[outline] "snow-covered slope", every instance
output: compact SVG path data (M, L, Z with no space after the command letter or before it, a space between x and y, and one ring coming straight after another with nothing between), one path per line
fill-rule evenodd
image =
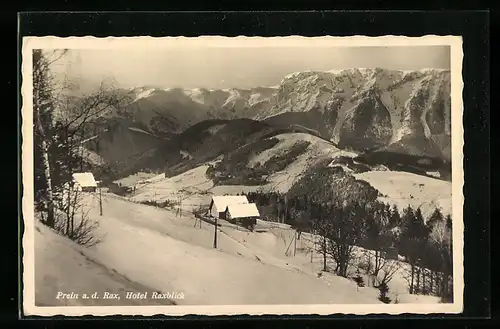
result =
M367 304L378 303L378 290L370 286L367 279L367 287L360 288L351 280L326 272L319 276L322 268L322 256L313 249L313 241L319 237L304 232L301 239L297 240L293 252L289 249L296 230L284 224L259 221L253 233L221 220L218 235L217 249L213 248L213 226L205 223L195 225L195 219L190 212L184 212L181 217L176 216L175 210L162 209L128 201L112 194L103 193L103 217L100 216L95 197L85 200L91 217L99 220L99 228L96 234L104 237L101 243L89 248L79 246L37 223L35 236L36 264L35 268L37 305L41 306L162 304L197 305L282 304ZM408 265L402 263L397 265L400 269L390 284L390 296L393 302L397 299L401 303L438 303L437 297L408 295L405 277ZM107 291L122 295L119 301L93 300L55 300L58 291L92 292L97 291ZM183 298L172 300L131 300L123 298L128 291L152 294L152 292L182 292ZM353 265L364 260L364 250L356 247Z
M85 249L51 230L37 221L35 225L35 306L105 306L136 305L147 304L152 305L157 304L168 305L173 303L168 300L135 300L122 298L118 300L103 299L103 292L119 293L123 295L127 292L140 293L153 290L147 283L141 284L130 280L125 276L106 264L85 255ZM56 298L59 292L68 293L74 292L80 294L79 298L67 299ZM83 293L90 295L95 292L100 292L100 299L81 299Z
M152 201L163 202L167 200L178 201L180 196L183 200L183 207L188 211L191 209L207 203L210 197L207 193L214 185L212 181L206 177L207 165L202 165L179 175L154 181L150 183L136 183L131 186L135 186L136 191L131 199L135 201Z
M251 167L258 163L261 164L271 160L273 156L278 156L287 153L297 142L308 142L309 144L306 150L295 158L292 163L283 169L270 175L268 184L263 187L263 189L282 193L286 193L305 171L320 159L327 157L335 158L340 156L355 157L356 153L340 150L327 141L312 135L303 133L288 133L275 136L280 142L276 145L251 158L248 165Z
M121 182L130 181L134 183L137 189L133 199L137 201L153 201L177 200L180 196L184 198L183 205L188 208L191 206L195 207L208 202L211 194L237 193L260 190L264 191L287 192L307 169L321 159L328 157L334 158L339 156L350 157L355 157L356 153L340 150L327 141L312 135L303 133L286 133L270 137L280 140L276 145L261 152L250 156L244 166L252 168L259 164L261 165L273 160L273 157L285 155L297 142L309 142L307 148L295 158L285 168L271 173L267 183L255 186L235 185L215 185L213 180L207 177L208 164L204 164L172 177L168 177L151 183L136 183L132 177L124 178Z
M426 220L437 207L446 215L451 214L452 206L452 183L446 181L405 172L385 171L370 171L359 174L355 174L355 178L366 181L382 193L384 196L378 198L383 202L397 205L398 209L402 210L410 205L415 209L420 207L423 215Z
M267 138L277 140L276 144L270 144L264 149L257 149L259 141L244 146L235 150L234 160L226 158L228 162L238 166L253 169L257 167L265 167L270 168L267 172L266 183L250 186L246 186L239 183L229 186L225 183L217 184L207 176L208 163L202 163L197 167L179 175L164 179L151 184L138 185L136 197L142 200L152 200L163 201L167 199L174 200L178 198L179 193L188 193L190 201L185 203L199 204L210 197L205 194L216 193L238 193L257 190L266 191L287 192L300 178L304 173L320 160L327 158L339 159L356 158L357 153L341 150L327 140L305 133L283 133ZM426 215L437 207L441 208L445 212L451 211L451 183L446 181L406 172L386 170L380 171L370 171L359 173L352 172L348 165L341 165L346 161L332 164L336 166L343 166L345 170L354 174L356 178L367 182L386 196L382 201L397 205L401 210L409 204L415 207L421 207ZM289 153L299 143L307 143L306 148L286 161L287 166L274 169L271 162L276 162L280 158L286 158ZM361 171L371 170L369 165ZM237 170L234 175L241 174L241 170ZM246 147L245 153L238 152Z
M370 304L380 302L370 294L358 290L353 282L333 275L328 281L318 278L314 269L302 266L285 255L280 240L271 233L252 233L240 231L234 228L223 226L218 234L218 248L213 250L213 226L204 223L201 227L193 225L195 219L189 214L176 218L175 212L129 202L104 193L104 217L99 217L97 206L93 207L89 215L101 220L98 234L106 236L100 244L89 248L78 248L61 237L49 237L53 240L58 240L56 249L48 251L39 251L41 262L37 263L36 273L41 283L46 282L50 285L39 285L41 290L37 292L37 298L44 301L44 305L53 305L53 295L58 289L73 288L63 284L76 279L80 286L73 287L82 291L96 291L100 289L118 293L123 291L122 287L114 285L106 276L98 280L99 275L82 269L79 265L85 257L91 262L101 264L108 271L127 278L130 285L148 285L141 292L181 292L185 298L174 300L178 305L231 305L254 304ZM38 242L40 247L53 247L48 240ZM76 255L81 255L80 259L72 260ZM38 237L45 237L45 232Z

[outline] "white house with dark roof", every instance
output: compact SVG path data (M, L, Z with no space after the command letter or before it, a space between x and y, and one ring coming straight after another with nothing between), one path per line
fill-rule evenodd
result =
M257 224L257 219L261 216L255 203L247 203L245 204L231 204L227 206L225 214L225 218L229 221L235 224L240 224L245 227L251 231L253 231L256 224Z
M248 203L244 204L231 204L227 206L226 213L226 218L230 220L234 220L246 218L253 218L257 219L260 215L260 214L257 207L255 203Z
M97 183L92 173L88 172L84 172L86 173L75 173L72 175L74 184L74 187L78 190L85 192L95 192L97 188Z
M246 196L239 196L229 195L227 196L213 196L209 208L209 213L211 217L225 218L226 212L229 205L240 204L248 204L249 202Z

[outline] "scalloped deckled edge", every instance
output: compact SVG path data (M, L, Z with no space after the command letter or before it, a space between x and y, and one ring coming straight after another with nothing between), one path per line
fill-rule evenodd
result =
M347 314L364 315L385 314L389 315L402 314L414 314L461 313L463 309L463 257L464 237L463 212L464 195L463 154L464 139L463 134L462 65L463 59L462 38L458 36L445 36L429 35L418 37L394 36L365 37L360 36L340 37L327 36L317 37L289 36L285 37L248 37L244 36L232 37L210 36L192 37L110 37L100 38L91 36L62 38L53 36L37 37L24 37L22 44L22 141L22 157L23 185L22 208L24 220L24 233L22 239L24 272L23 277L23 315L53 316L57 315L72 316L82 316L141 315L145 316L164 315L172 316L195 315L320 315ZM102 49L136 47L140 41L140 48L189 47L335 47L400 46L451 46L451 87L452 155L452 202L453 210L454 304L405 304L361 305L357 304L325 305L281 305L171 306L116 306L48 307L35 307L34 248L34 214L33 175L26 173L33 173L32 88L32 62L31 51L36 48L47 49Z
M23 37L23 46L29 46L33 48L56 49L64 48L75 49L103 49L137 47L137 42L141 42L141 49L147 48L182 47L227 47L231 48L254 47L264 47L268 46L277 47L352 47L397 46L443 46L455 44L461 37L448 35L444 36L432 35L417 37L411 37L390 35L375 37L358 36L342 37L327 36L315 37L307 37L297 35L293 36L278 37L238 36L234 37L218 36L178 37L152 37L148 36L132 37L96 37L92 36L76 37L58 37L54 36L34 37Z

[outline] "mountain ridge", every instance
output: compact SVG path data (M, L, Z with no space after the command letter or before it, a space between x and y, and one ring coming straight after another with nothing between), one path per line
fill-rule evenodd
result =
M426 69L406 71L390 70L380 68L366 69L353 68L340 70L295 72L284 77L277 88L267 87L215 89L198 88L188 89L177 88L149 89L140 88L131 90L137 97L130 107L144 124L152 126L152 116L141 118L141 112L148 112L148 108L154 108L158 114L171 123L171 127L163 127L170 132L179 133L195 123L208 119L226 119L247 118L287 126L298 124L318 131L322 136L338 143L343 140L347 147L361 149L387 145L401 140L406 135L422 135L439 143L445 137L433 138L439 135L449 136L451 130L450 71L442 69ZM361 127L371 130L372 134L377 130L385 131L382 141L376 138L370 141L370 133L366 137ZM377 113L368 113L374 107L378 107ZM365 139L361 144L358 139ZM381 115L386 118L381 120Z
M277 87L234 88L220 89L196 88L161 88L149 86L131 88L122 90L132 101L123 109L112 115L118 117L120 121L166 140L176 137L198 124L208 120L234 120L245 119L261 122L279 129L306 130L311 134L333 142L341 148L361 153L375 151L406 152L413 149L418 149L419 156L437 157L441 160L451 162L451 126L450 71L442 69L426 69L406 71L390 70L379 68L351 69L295 72L285 76ZM440 150L427 155L426 150Z

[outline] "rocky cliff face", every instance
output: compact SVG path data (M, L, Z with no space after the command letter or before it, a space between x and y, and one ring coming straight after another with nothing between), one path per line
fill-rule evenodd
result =
M338 139L338 143L340 147L350 147L356 149L362 149L367 147L374 148L383 146L388 144L392 138L393 132L390 113L378 96L374 91L371 90L360 98L356 105L347 111L344 117L344 121L341 122Z
M324 72L302 72L291 74L283 79L274 97L275 102L267 112L261 112L256 118L276 123L289 124L296 120L303 121L294 123L300 123L320 132L326 137L345 147L356 149L371 149L400 141L406 136L422 136L437 144L443 151L445 158L450 158L449 150L451 125L450 82L450 72L446 70L429 69L412 71L394 71L375 68L377 69L353 69Z

